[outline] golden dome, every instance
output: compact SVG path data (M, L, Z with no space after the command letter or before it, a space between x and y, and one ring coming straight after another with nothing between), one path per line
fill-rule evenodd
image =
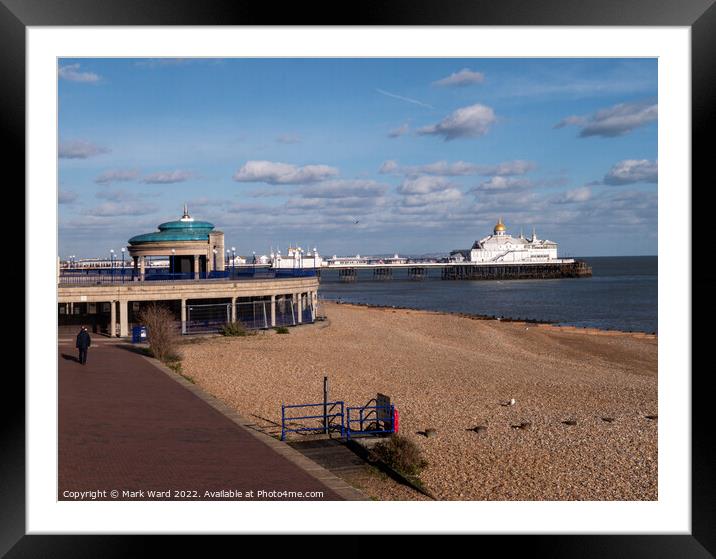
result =
M502 221L501 217L496 225L495 224L494 231L496 234L499 230L499 232L503 232L506 231L506 227Z

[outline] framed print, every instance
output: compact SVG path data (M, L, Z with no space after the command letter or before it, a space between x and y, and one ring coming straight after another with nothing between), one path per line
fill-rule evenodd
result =
M345 20L315 5L272 14L255 6L110 2L100 10L79 0L59 10L50 1L2 3L5 147L26 186L26 379L9 378L8 390L26 395L4 431L3 552L18 557L80 545L107 555L129 534L446 534L493 535L539 555L710 556L713 552L713 460L705 374L692 370L692 349L708 330L691 322L694 288L711 277L694 269L693 224L691 182L703 173L713 112L715 8L706 0L674 6L646 1L623 3L390 3ZM127 539L122 550L158 545L146 539Z

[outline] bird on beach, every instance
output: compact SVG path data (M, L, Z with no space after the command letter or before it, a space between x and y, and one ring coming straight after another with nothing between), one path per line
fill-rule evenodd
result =
M516 400L513 398L508 401L504 402L501 402L500 405L505 406L513 406L516 404Z

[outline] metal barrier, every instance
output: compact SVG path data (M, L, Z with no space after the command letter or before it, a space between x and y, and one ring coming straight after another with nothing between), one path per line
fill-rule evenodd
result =
M236 320L242 324L248 329L267 329L271 327L271 312L270 308L271 302L266 300L256 301L240 303L236 302Z
M231 321L231 303L225 303L223 304L213 304L187 305L187 314L186 329L187 333L199 333L216 332L223 326Z
M276 298L276 326L291 326L296 324L297 322L296 302L289 298L285 297Z
M220 331L224 325L231 323L231 302L223 303L193 304L187 305L186 333L207 333ZM273 327L271 323L271 300L258 300L260 301L236 302L236 322L242 324L247 330L254 330L269 329ZM277 298L275 305L275 326L294 326L300 324L298 320L299 314L297 307L298 303L290 298ZM301 314L302 322L308 324L314 322L314 311L309 297Z
M281 440L285 442L287 433L296 432L319 432L329 433L332 431L339 431L341 437L345 437L344 406L344 401L311 404L287 405L282 404ZM287 416L285 410L303 408L314 408L319 407L325 408L320 415ZM300 421L306 420L320 420L321 424L317 427L301 426L294 428L289 427L289 422ZM333 411L336 407L341 411Z
M346 436L349 440L353 434L386 434L395 433L394 416L395 418L395 406L391 404L386 406L376 406L348 407L346 410L346 423L345 430ZM358 411L358 417L351 418L351 411ZM358 424L359 429L353 429L352 424Z

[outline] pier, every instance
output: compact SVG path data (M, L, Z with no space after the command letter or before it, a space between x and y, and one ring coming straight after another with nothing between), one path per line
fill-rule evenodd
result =
M569 259L561 259L555 261L536 263L481 263L429 262L338 264L323 267L321 271L337 270L340 282L358 282L360 270L372 270L372 280L387 281L394 279L394 271L403 270L407 272L407 279L418 281L425 280L431 277L436 278L439 270L441 280L492 280L578 278L592 276L592 269L586 262Z

